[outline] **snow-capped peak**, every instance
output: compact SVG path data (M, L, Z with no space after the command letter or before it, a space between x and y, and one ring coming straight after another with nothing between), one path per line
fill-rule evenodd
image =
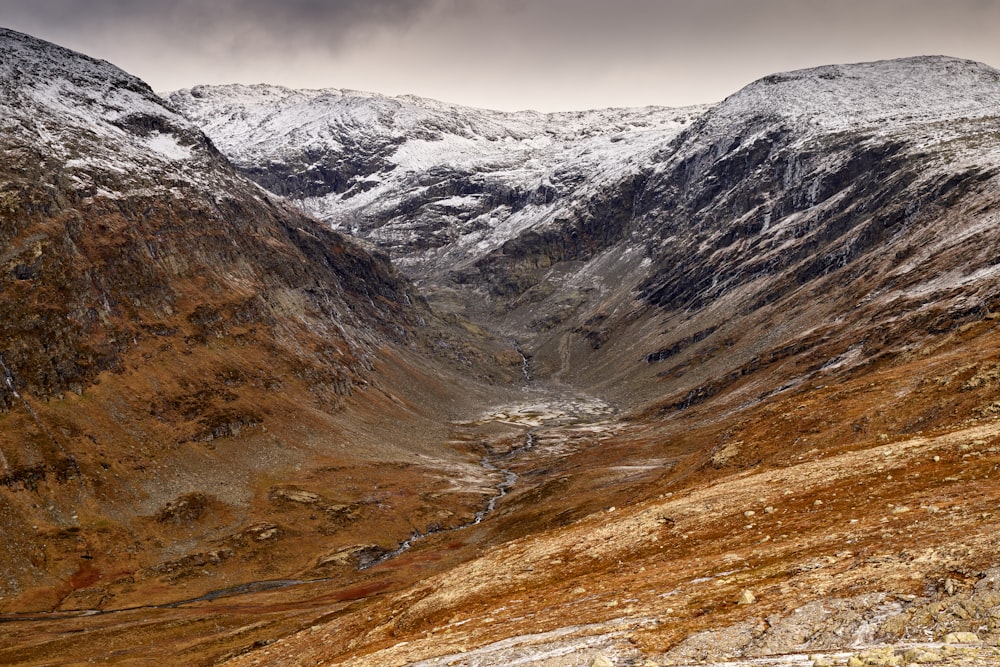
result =
M0 139L14 149L29 149L41 156L64 163L67 177L82 189L113 196L123 187L159 187L165 179L193 182L200 179L199 168L211 153L201 131L184 117L167 107L144 82L108 63L14 31L0 28L0 85L6 91L0 99ZM153 165L166 172L154 175Z
M268 189L300 199L306 209L334 226L352 230L378 242L407 265L452 264L493 249L530 226L543 225L573 203L587 200L587 191L628 175L705 111L703 107L672 109L654 107L545 114L482 110L411 96L394 97L336 89L294 90L266 85L199 86L169 95L170 103L193 119L234 162Z
M730 131L732 127L761 118L810 125L823 131L835 131L848 128L861 129L877 126L897 127L915 123L1000 114L1000 72L982 63L944 56L921 56L917 57L844 65L832 65L775 74L757 80L727 98L707 115L704 130L710 134Z

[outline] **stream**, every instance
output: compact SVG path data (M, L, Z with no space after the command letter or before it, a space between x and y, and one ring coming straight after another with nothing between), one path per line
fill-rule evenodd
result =
M479 465L488 471L501 473L503 478L496 488L496 492L489 500L486 507L476 512L473 520L455 527L429 530L425 532L417 531L409 538L403 542L393 551L385 553L372 561L359 566L357 570L366 570L393 559L410 549L417 542L433 535L458 531L480 524L490 514L495 511L497 504L517 482L518 476L513 470L496 465L488 456L484 456ZM512 450L501 457L497 460L513 458L533 447L535 443L534 429L530 429L525 436L525 444Z
M518 342L515 340L512 341L514 349L521 357L522 363L521 368L523 377L527 383L531 383L533 379L530 370L530 356L526 355Z
M479 464L488 474L501 476L485 506L476 512L471 520L451 528L416 532L391 551L357 567L359 571L367 570L392 560L412 548L414 544L435 534L457 532L480 524L497 509L498 504L519 481L518 474L504 464L535 448L538 442L537 433L542 428L549 429L596 422L614 415L614 409L602 400L579 396L572 396L508 406L479 418L479 422L498 421L527 428L523 444L499 455L483 457ZM311 579L281 579L253 581L212 591L196 597L155 605L145 605L109 610L90 609L86 610L0 613L0 623L51 621L112 614L142 610L169 609L226 598L332 581L336 577L322 577ZM530 382L529 359L522 353L524 376Z
M118 609L106 610L91 609L87 610L0 613L0 623L52 621L81 617L99 616L140 610L171 609L202 602L209 602L220 599L288 588L296 586L333 581L334 576L309 579L280 579L255 581L215 590L193 598L155 605L142 605ZM393 559L410 549L416 542L436 534L459 531L482 523L485 518L495 511L498 503L516 484L518 476L512 469L500 467L486 455L479 464L490 473L501 473L503 478L496 487L495 493L488 501L485 507L475 513L473 520L452 528L417 532L403 542L394 550L383 554L370 562L357 566L359 571L367 570ZM536 429L532 428L526 433L524 444L497 458L496 461L513 458L533 447L536 441L534 433Z

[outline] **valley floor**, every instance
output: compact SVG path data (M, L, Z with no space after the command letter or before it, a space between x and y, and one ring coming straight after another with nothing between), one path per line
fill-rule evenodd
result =
M731 466L739 447L715 450L714 466L700 467L686 463L695 453L668 446L652 425L622 418L600 401L527 387L524 401L487 410L480 419L452 425L456 441L487 443L487 488L479 488L479 498L496 497L495 510L456 529L431 531L403 550L356 574L348 587L337 577L217 599L91 615L86 613L3 618L3 664L149 663L168 653L184 664L279 665L536 665L541 666L710 664L732 666L900 664L987 665L1000 663L999 503L1000 423L993 418L904 438L875 435L840 450L790 452L761 466ZM465 493L484 480L455 480L455 489ZM507 483L503 497L489 491Z

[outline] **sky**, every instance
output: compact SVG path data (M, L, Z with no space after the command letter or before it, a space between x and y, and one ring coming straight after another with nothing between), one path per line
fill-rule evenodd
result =
M1000 69L1000 0L0 0L0 24L112 62L163 92L207 83L269 83L302 88L343 88L391 94L412 94L486 109L550 111L645 105L681 106L719 101L753 80L772 73L826 64L858 62L917 55L949 55L981 61Z

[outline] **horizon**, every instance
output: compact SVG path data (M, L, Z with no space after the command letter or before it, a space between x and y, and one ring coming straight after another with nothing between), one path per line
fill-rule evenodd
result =
M617 107L686 106L715 103L764 75L821 66L936 55L979 61L995 68L1000 62L1000 47L990 27L1000 24L1000 1L962 0L943 8L928 0L847 1L833 7L815 1L627 0L615 4L593 0L493 0L341 0L337 2L294 0L275 6L264 0L234 0L205 7L189 0L169 2L127 2L123 0L9 0L0 10L0 25L112 62L162 92L204 85L263 84L293 88L354 90L390 96L411 95L470 107L508 111L556 112Z

